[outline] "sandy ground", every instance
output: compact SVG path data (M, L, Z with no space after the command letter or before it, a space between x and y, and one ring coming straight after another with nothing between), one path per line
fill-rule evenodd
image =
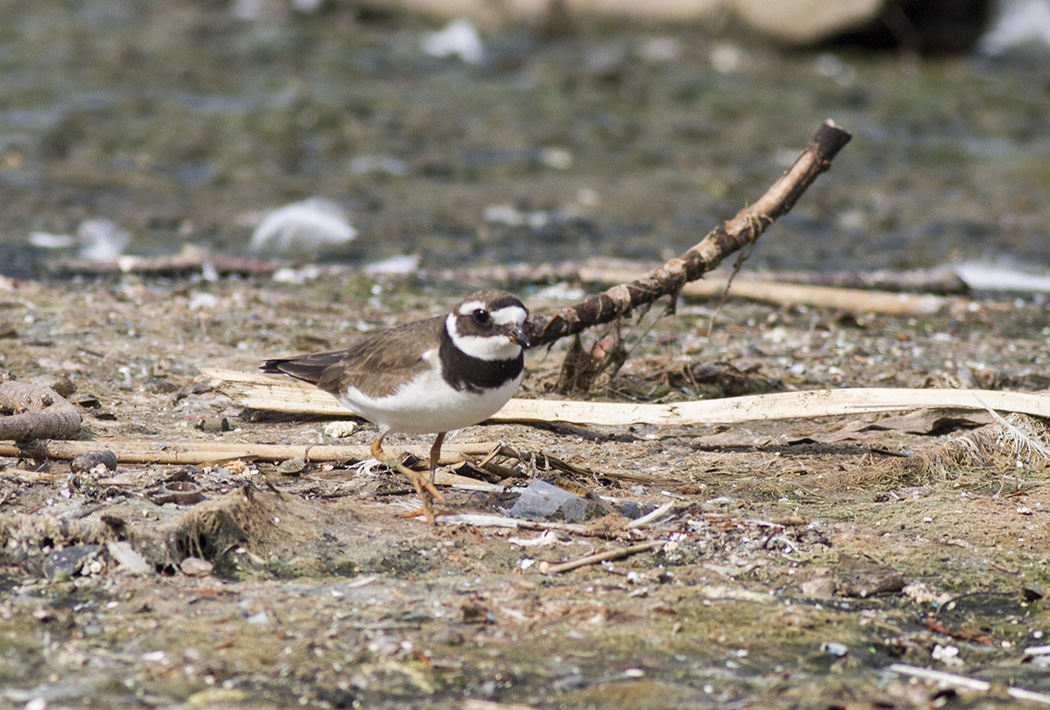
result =
M543 478L602 501L579 526L546 519L522 530L404 519L413 493L398 476L355 466L233 460L205 466L132 464L71 474L69 463L12 456L0 460L0 539L4 544L0 606L0 704L45 706L258 707L584 708L751 707L990 707L1012 703L1009 687L1050 693L1043 663L1024 649L1043 644L1050 625L1042 610L1048 567L1046 457L977 415L899 418L807 419L730 427L593 429L500 424L468 428L451 439L456 443L502 441L522 454L499 462L517 472L499 485L446 488L445 512L501 515L530 481ZM117 281L71 284L6 283L0 297L2 367L24 381L72 380L84 419L83 439L97 444L206 442L368 444L375 430L364 422L348 437L333 440L320 419L242 410L202 380L200 366L252 370L266 357L349 343L363 331L443 311L464 288L343 275L291 285L257 281ZM708 331L717 303L684 302L675 317L642 316L620 328L630 355L622 371L575 398L661 402L789 389L850 386L976 386L1027 391L1047 389L1047 306L1039 301L986 298L964 318L898 319L728 302ZM530 355L523 397L550 397L564 347ZM990 681L987 690L948 689L890 671L896 662ZM650 540L663 545L609 562L548 575L550 565ZM559 305L567 286L521 285L518 290L535 312ZM148 568L137 573L118 558L110 542L127 540ZM669 501L671 509L655 522L629 530L628 520ZM159 486L202 493L198 502L158 498ZM62 557L61 547L99 544L79 560ZM1047 438L1039 423L1017 419L1034 443ZM427 442L403 436L392 445Z

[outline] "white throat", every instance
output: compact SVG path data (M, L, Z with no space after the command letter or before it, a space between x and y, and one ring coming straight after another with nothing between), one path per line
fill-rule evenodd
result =
M476 336L464 335L459 332L456 325L457 317L454 313L446 317L446 328L455 347L469 356L486 361L507 360L517 358L521 351L521 346L516 342L506 335L498 334L483 336ZM522 310L515 307L516 312ZM492 315L495 317L499 310Z

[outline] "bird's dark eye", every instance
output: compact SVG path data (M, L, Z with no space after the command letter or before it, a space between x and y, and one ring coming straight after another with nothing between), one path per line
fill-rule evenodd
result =
M479 308L473 311L472 315L473 319L478 325L485 326L492 324L492 319L491 315L487 310Z

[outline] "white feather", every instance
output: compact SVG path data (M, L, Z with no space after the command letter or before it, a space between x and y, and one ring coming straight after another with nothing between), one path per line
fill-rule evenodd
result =
M340 402L361 416L377 424L382 435L392 432L415 434L444 432L469 426L484 420L499 410L516 392L522 379L521 375L497 389L484 391L480 393L454 389L442 378L437 350L433 349L426 352L423 357L432 366L400 387L391 395L378 398L371 397L353 388L339 395Z
M502 335L471 336L461 334L456 327L457 317L454 313L446 317L446 327L455 346L468 355L485 361L515 359L521 351L520 345L508 336ZM527 313L523 308L516 306L506 306L490 312L493 322L499 325L508 325L513 324L520 327L524 323ZM475 300L461 304L458 310L460 314L467 315L478 309L483 309L486 305Z

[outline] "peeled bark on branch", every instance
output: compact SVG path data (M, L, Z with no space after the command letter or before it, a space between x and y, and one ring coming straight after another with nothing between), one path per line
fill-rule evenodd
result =
M534 347L550 344L564 337L576 334L590 327L610 322L662 297L677 294L685 284L696 280L719 265L727 256L756 241L771 223L788 212L819 175L829 169L831 161L852 137L829 120L821 126L790 169L754 204L742 210L732 219L710 233L699 243L680 256L667 262L634 281L616 286L574 305L547 315L534 316L531 322Z
M76 407L52 389L13 380L0 382L0 412L11 412L6 416L0 416L0 440L23 441L33 439L68 439L76 437L80 433L81 416Z

